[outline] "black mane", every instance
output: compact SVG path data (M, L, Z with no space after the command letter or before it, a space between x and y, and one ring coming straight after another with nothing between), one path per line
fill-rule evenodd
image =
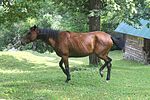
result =
M57 39L59 35L60 30L59 32L59 30L49 29L38 29L39 31L38 38L43 40L47 40L49 38Z

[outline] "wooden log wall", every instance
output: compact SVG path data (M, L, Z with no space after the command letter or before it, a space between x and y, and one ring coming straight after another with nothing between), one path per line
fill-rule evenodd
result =
M128 35L126 35L126 37L125 50L124 57L125 59L134 60L140 62L145 63L144 50L143 52L144 43L144 39L139 37L132 36Z

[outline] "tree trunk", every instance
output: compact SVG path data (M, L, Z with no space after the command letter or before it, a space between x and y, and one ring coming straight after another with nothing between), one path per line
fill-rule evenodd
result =
M100 0L89 0L89 6L90 4L89 9L89 11L94 11L94 16L89 16L89 31L100 31L100 17L97 13L98 10L99 12L100 6ZM98 65L100 61L98 57L94 54L93 54L89 56L89 64L94 64L92 65L98 66Z

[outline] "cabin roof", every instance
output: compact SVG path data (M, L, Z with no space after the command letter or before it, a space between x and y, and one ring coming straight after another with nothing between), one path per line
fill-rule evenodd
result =
M141 26L140 28L135 28L135 27L124 22L121 22L115 30L115 32L119 32L119 33L131 35L145 38L150 39L150 28L147 27L147 24L150 23L150 21L142 19L140 20Z

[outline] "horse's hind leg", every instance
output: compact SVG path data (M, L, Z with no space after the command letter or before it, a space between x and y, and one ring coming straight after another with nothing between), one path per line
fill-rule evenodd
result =
M111 63L112 59L108 57L109 60L107 66L107 71L108 69L107 73L107 77L106 80L110 80L111 67L113 65Z
M111 63L112 59L106 56L99 56L100 58L104 60L105 63L103 64L99 70L100 76L103 77L103 70L107 65L107 76L106 80L110 80L110 76L111 68Z
M105 60L105 62L101 67L99 70L100 76L103 77L103 69L107 66L107 62Z

